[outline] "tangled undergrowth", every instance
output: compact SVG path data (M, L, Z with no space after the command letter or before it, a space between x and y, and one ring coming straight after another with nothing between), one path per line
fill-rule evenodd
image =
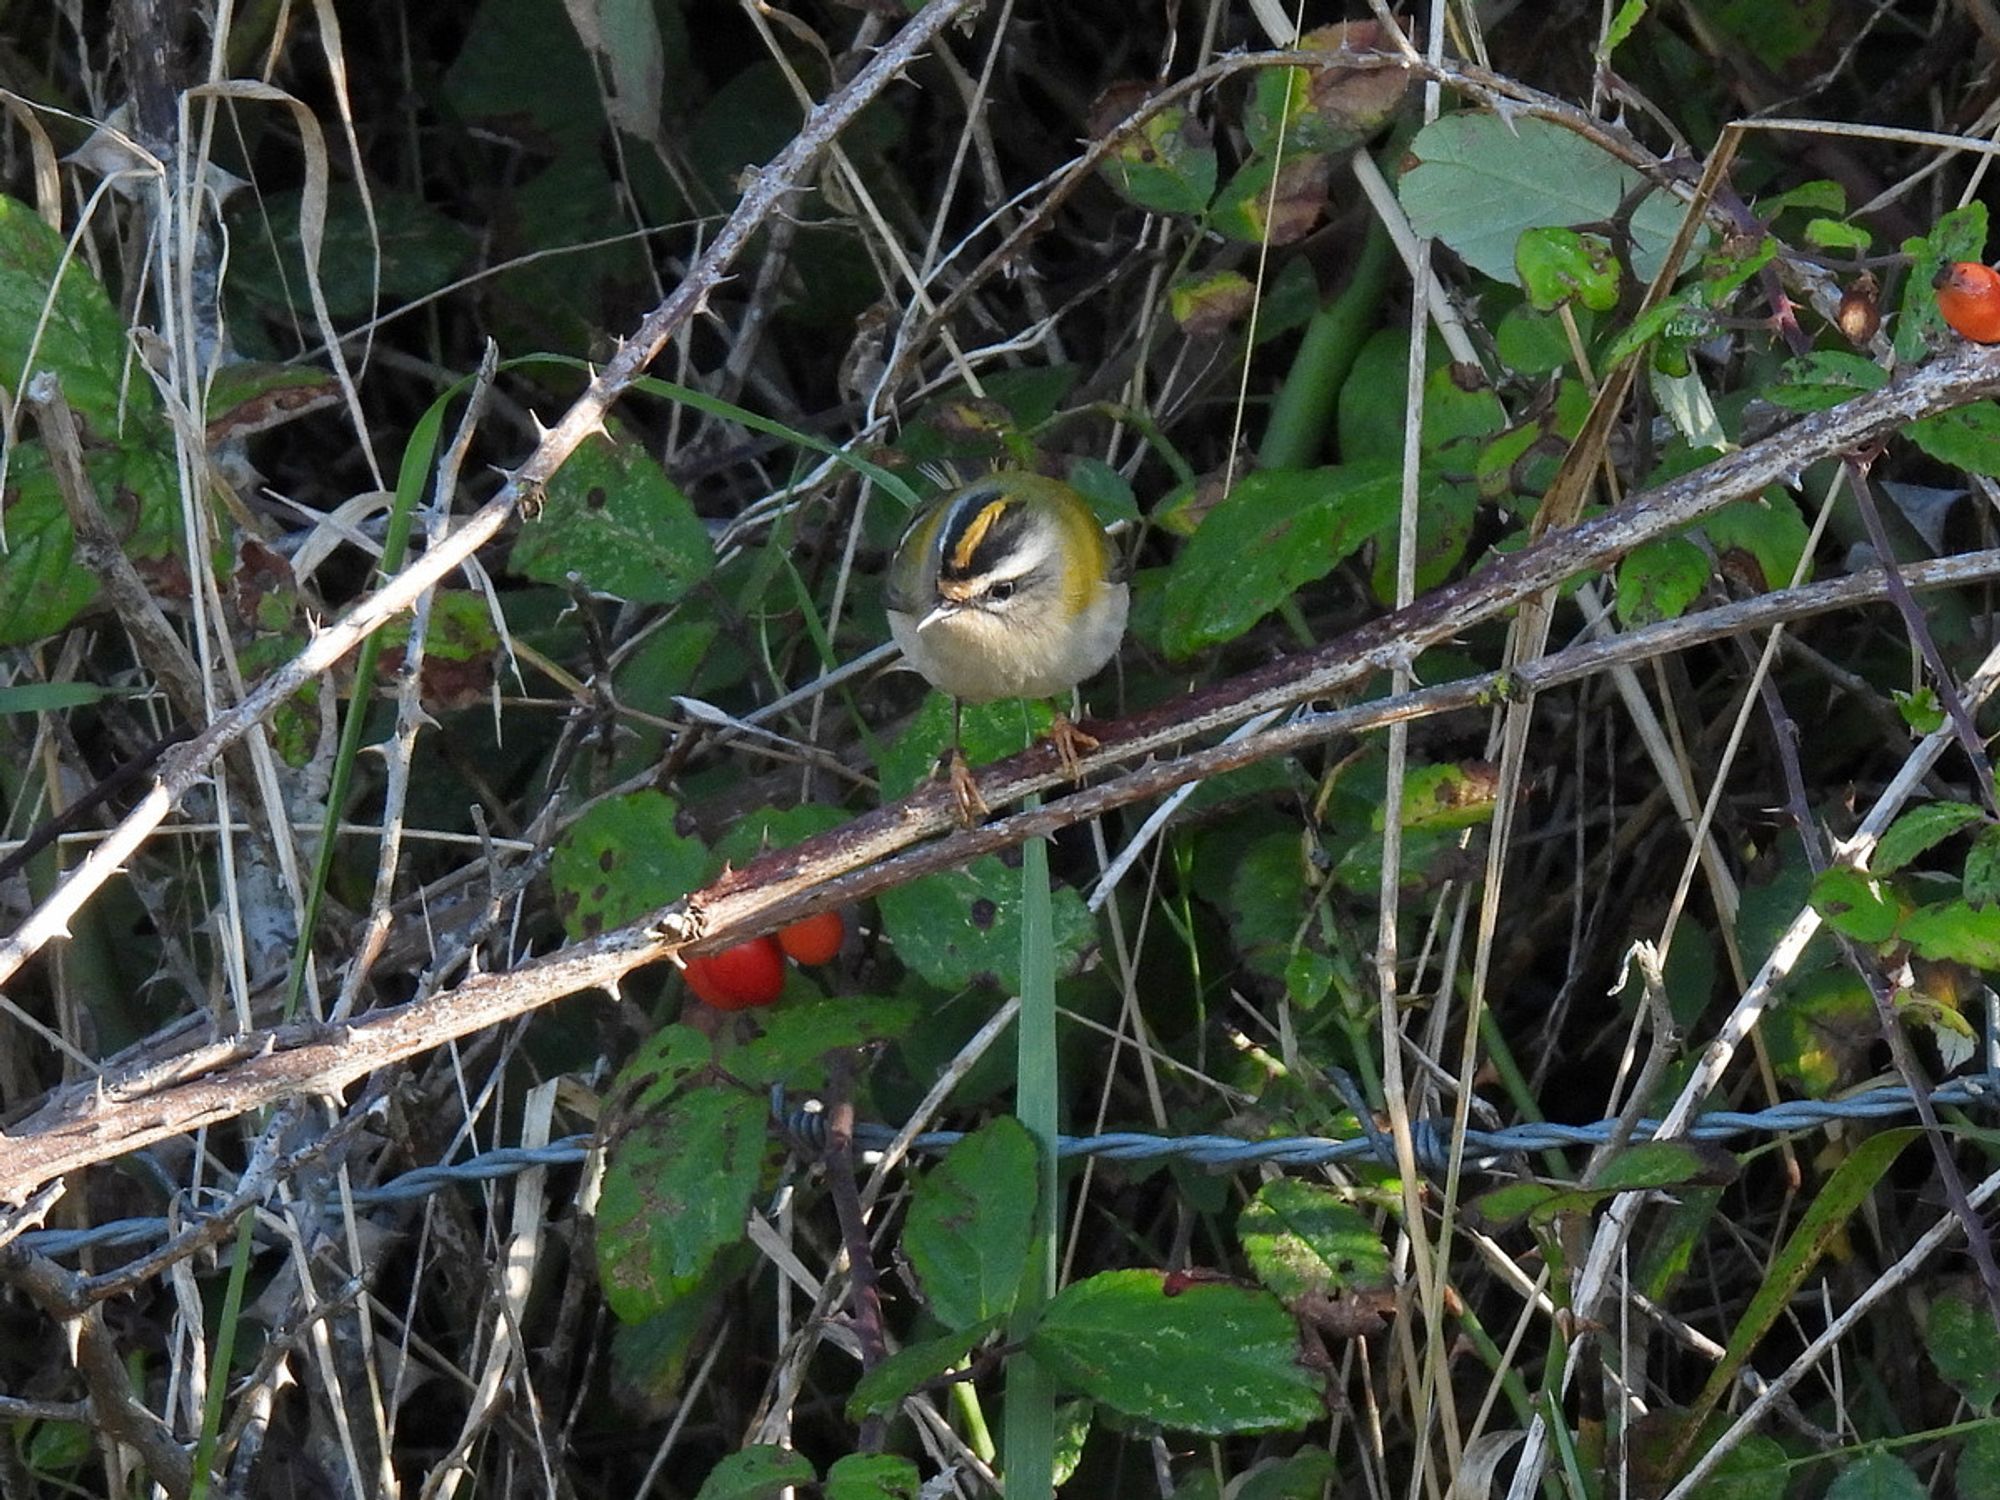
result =
M502 0L221 8L0 6L0 340L5 848L0 848L0 1497L86 1493L1020 1496L2000 1496L2000 1276L1992 1248L2000 847L1989 756L2000 429L2000 280L1984 270L2000 25L1985 2L1373 7L725 4L718 0ZM970 707L962 736L993 820L964 828L937 773L954 712L887 649L882 573L913 505L997 468L1064 479L1112 532L1133 602L1118 657L1081 690L1095 749L1075 786L1041 744L1045 705ZM1356 1142L1335 1158L1072 1157L1048 1168L1056 1125L1069 1134ZM1691 1118L1785 1101L1826 1108L1696 1140ZM1466 1133L1532 1121L1610 1124L1582 1144Z

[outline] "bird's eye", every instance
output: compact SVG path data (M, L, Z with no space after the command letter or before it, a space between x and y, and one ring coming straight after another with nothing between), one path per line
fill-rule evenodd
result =
M988 597L995 602L1005 602L1013 597L1017 588L1016 582L1012 580L1000 580L991 584L987 591Z

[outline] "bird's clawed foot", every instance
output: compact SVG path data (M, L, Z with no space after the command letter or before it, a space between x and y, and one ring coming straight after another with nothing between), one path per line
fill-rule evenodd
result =
M1074 783L1081 784L1082 778L1081 757L1100 748L1101 742L1095 737L1081 730L1065 715L1059 712L1053 717L1048 736L1057 753L1065 775Z
M990 809L979 792L977 781L962 752L955 745L949 755L944 770L955 797L961 821L968 828L975 826L989 815Z

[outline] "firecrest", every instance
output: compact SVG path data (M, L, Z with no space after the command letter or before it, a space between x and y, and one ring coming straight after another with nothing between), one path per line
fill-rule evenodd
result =
M914 515L898 544L886 581L885 597L891 634L912 665L934 686L955 699L951 778L967 822L986 811L958 747L958 716L962 703L1061 695L1101 669L1117 650L1126 622L1130 594L1112 545L1083 498L1066 484L1031 473L1003 471L935 498ZM1050 735L1073 778L1079 753L1096 746L1059 712Z

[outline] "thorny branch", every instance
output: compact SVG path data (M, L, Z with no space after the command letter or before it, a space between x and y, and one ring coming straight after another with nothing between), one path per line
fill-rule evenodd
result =
M1230 746L1177 754L1181 747L1264 712L1336 697L1397 660L1411 658L1576 573L1602 568L1639 543L1669 533L1734 500L1786 482L1817 461L1879 441L1915 418L2000 393L2000 353L1967 345L1866 395L1804 418L1773 436L1654 489L1633 493L1622 505L1304 654L1285 658L1117 723L1091 725L1103 747L1084 761L1085 772L1172 753L1104 784L983 828L960 831L951 790L936 784L811 840L765 856L647 919L503 973L477 974L449 990L342 1026L292 1025L218 1041L57 1095L0 1141L0 1202L14 1202L53 1177L296 1093L334 1094L373 1070L587 989L614 991L631 970L680 954L711 950L1234 767L1402 716L1463 704L1508 686L1503 676L1424 691L1445 695L1425 707L1383 705L1319 715ZM1533 668L1536 688L1603 665L1608 648L1670 650L1702 640L1700 616L1540 661ZM981 794L992 807L1065 784L1053 749L1043 744L988 768L979 777ZM1729 632L1836 605L1839 590L1867 591L1864 579L1765 597L1761 619L1723 610ZM1935 586L1981 570L1978 557L1903 569L1911 586Z

